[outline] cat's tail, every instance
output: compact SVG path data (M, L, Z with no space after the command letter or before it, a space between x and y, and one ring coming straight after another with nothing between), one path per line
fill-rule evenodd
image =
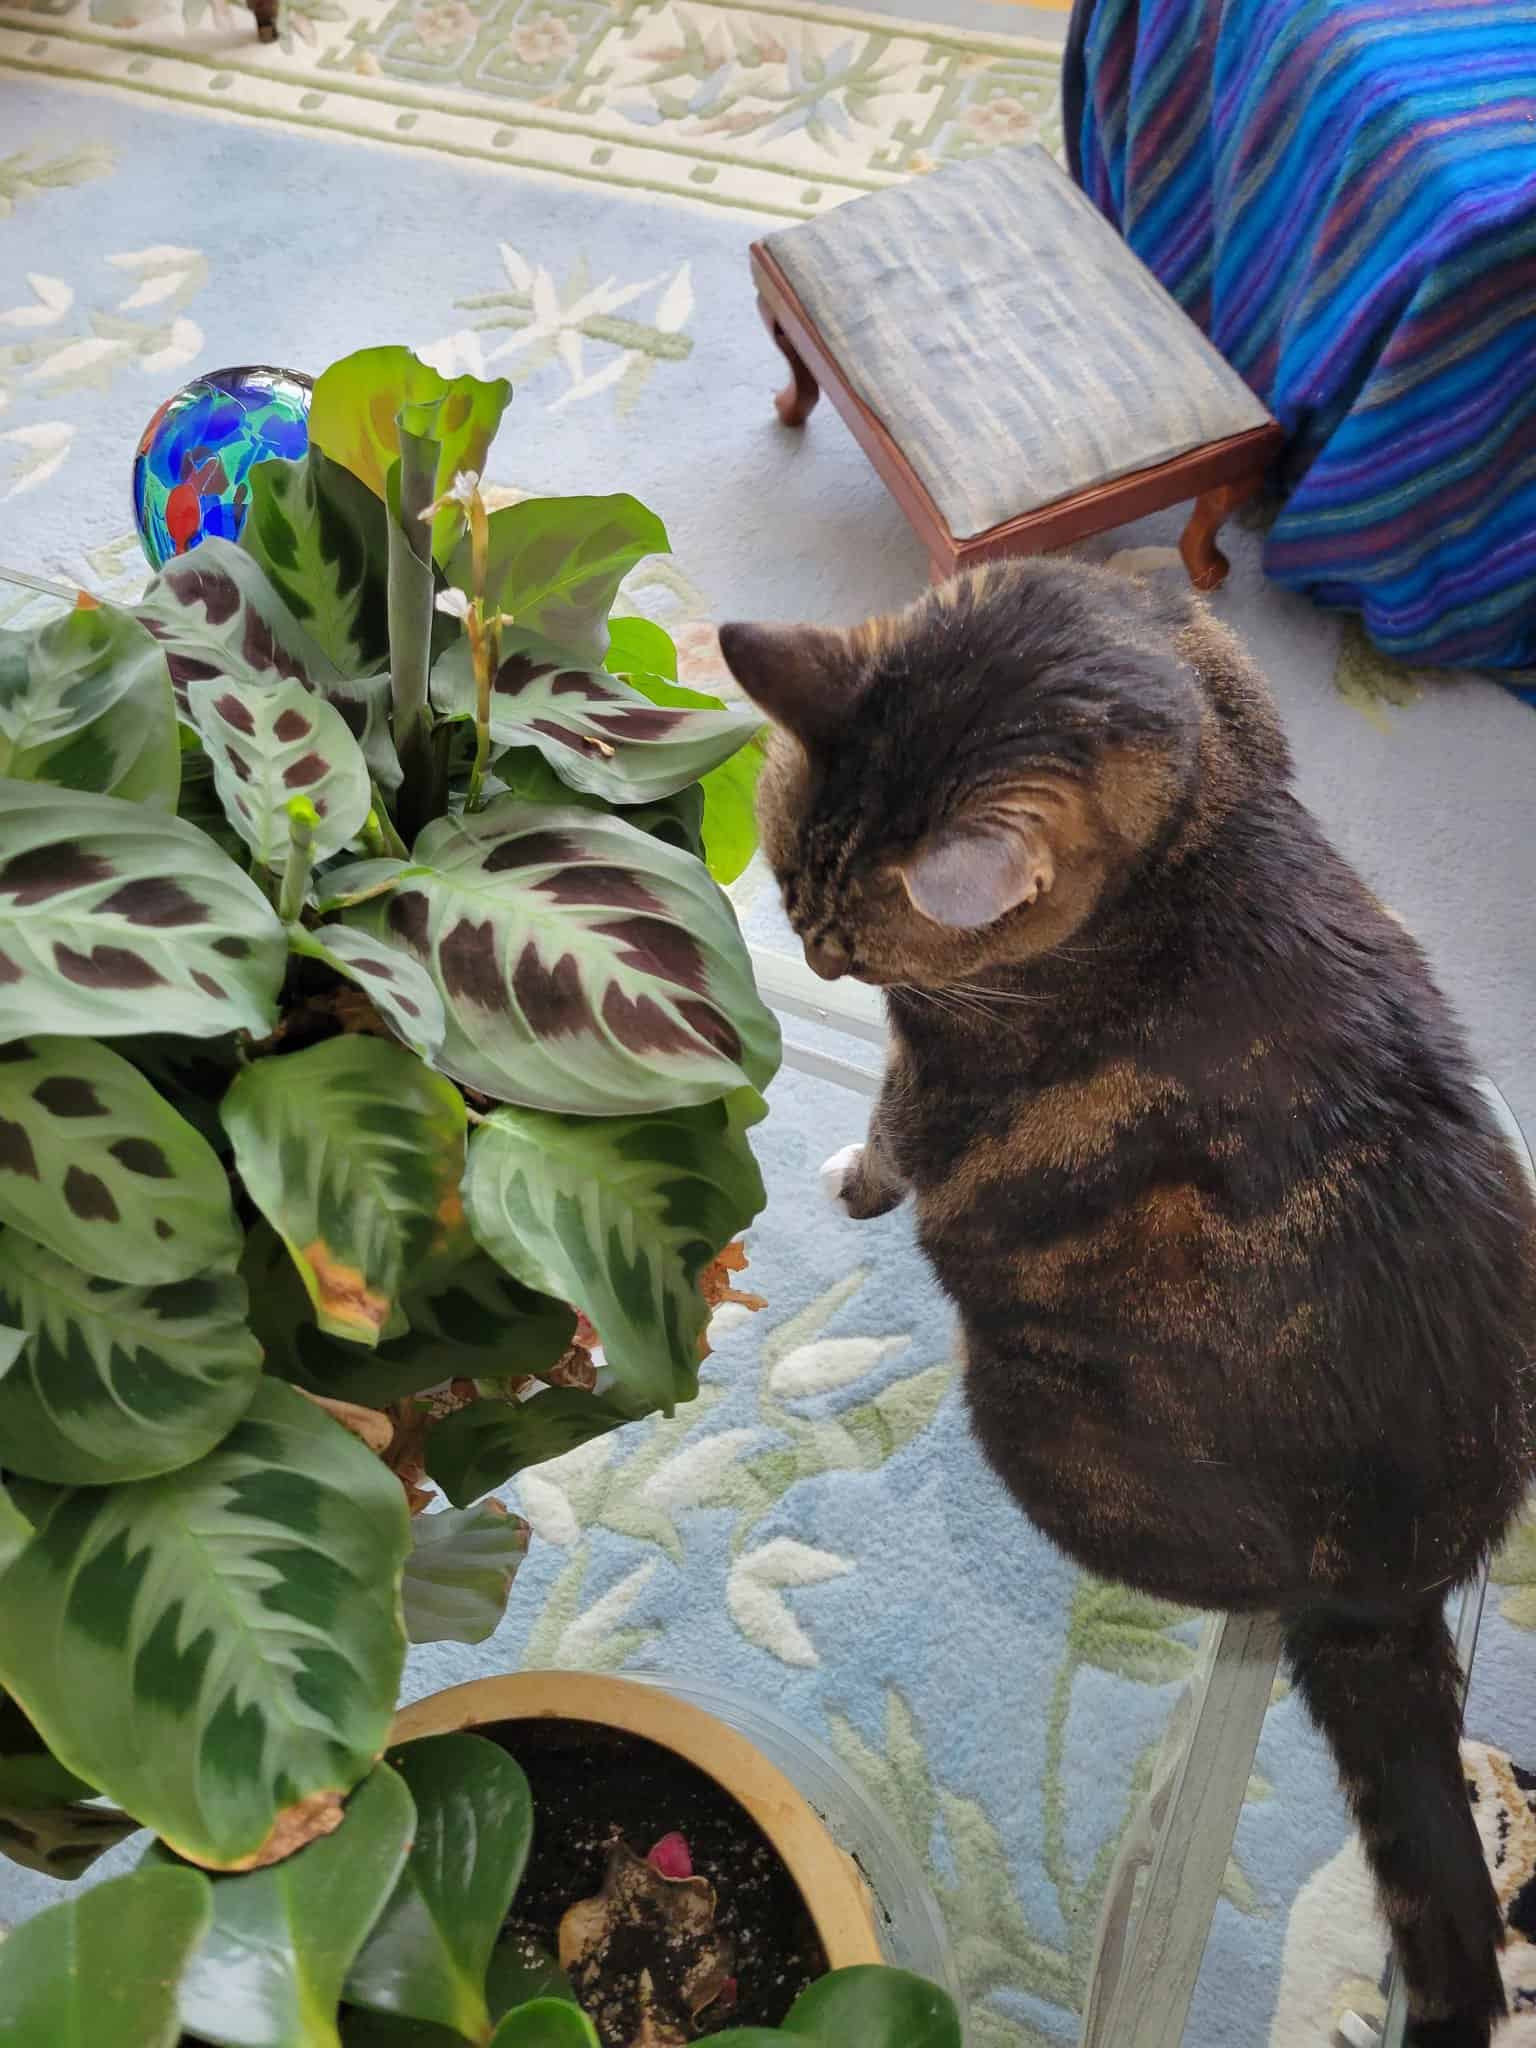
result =
M1366 1620L1325 1608L1287 1620L1285 1641L1296 1687L1334 1753L1406 1981L1415 2018L1406 2039L1422 2048L1488 2048L1493 2021L1507 2011L1499 1964L1504 1924L1472 1815L1460 1758L1460 1677L1451 1638L1439 1607L1426 1607L1398 1617Z

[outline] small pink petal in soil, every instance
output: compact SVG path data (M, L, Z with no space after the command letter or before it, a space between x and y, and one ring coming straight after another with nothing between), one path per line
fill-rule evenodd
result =
M690 1879L694 1874L691 1853L688 1842L681 1833L674 1832L662 1838L650 1851L646 1860L659 1875L674 1881Z
M708 2008L711 2020L723 2016L735 2008L739 1997L739 1981L735 1976L726 1977L719 1992Z

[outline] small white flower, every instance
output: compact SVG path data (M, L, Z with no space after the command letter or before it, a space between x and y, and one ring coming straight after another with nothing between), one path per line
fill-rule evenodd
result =
M445 497L466 506L470 504L479 486L479 472L472 470L456 472L451 486Z
M467 620L470 612L470 600L466 593L455 587L448 587L436 595L434 608L439 612L463 622Z

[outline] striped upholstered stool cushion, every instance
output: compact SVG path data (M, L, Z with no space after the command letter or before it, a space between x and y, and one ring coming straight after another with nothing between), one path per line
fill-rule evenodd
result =
M1214 443L1274 426L1266 409L1094 207L1040 147L991 153L877 193L768 236L765 245L845 382L886 428L957 541Z

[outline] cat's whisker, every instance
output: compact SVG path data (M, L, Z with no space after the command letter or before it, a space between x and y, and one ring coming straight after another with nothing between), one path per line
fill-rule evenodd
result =
M1027 992L994 988L972 983L957 983L945 985L953 992L970 996L985 1002L1012 1003L1038 1007L1051 1001L1048 997Z
M948 992L919 986L915 984L890 984L893 991L918 998L947 1014L961 1015L961 1007L957 1001L948 1001L944 999Z

